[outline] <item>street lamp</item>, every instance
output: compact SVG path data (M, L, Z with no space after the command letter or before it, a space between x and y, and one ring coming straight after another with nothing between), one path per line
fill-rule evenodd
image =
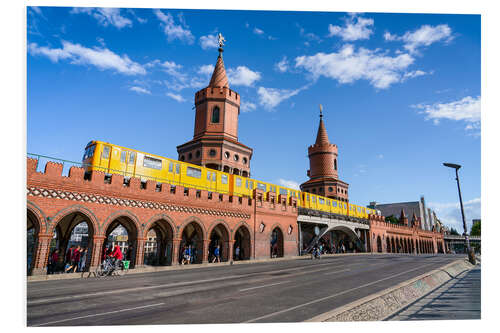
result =
M471 250L469 240L469 238L467 234L467 229L466 222L463 205L460 186L459 180L458 171L461 167L461 165L450 163L443 163L444 166L455 169L456 174L456 178L460 203L462 219L463 223L464 233L466 243L466 247L470 263L476 264L475 263L474 253Z

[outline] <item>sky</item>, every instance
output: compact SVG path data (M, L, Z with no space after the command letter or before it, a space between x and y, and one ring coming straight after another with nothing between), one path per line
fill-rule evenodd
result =
M239 119L239 141L254 149L251 165L252 178L294 187L307 180L307 147L314 143L319 122L319 104L323 105L324 119L330 141L338 146L339 178L349 184L349 199L353 203L367 206L371 200L383 203L417 201L421 195L446 225L462 231L457 189L453 170L442 166L443 161L461 164L460 177L466 217L470 227L471 219L481 217L481 16L474 15L264 11L167 9L27 7L27 152L81 162L85 145L92 140L100 140L171 158L177 158L176 146L192 139L194 127L194 93L208 85L218 54L216 36L220 31L226 39L223 55L230 87L241 95L241 111Z

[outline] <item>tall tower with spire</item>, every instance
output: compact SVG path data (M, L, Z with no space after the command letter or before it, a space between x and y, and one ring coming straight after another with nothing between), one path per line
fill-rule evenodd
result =
M179 160L246 177L250 177L250 162L253 152L252 148L246 146L238 141L238 119L240 111L240 95L229 88L229 84L222 56L225 38L219 33L219 54L209 85L196 93L194 98L196 110L193 139L177 147Z
M301 190L307 192L316 194L343 201L348 202L348 184L338 179L338 150L337 145L330 143L323 119L322 107L320 104L320 121L315 144L308 147L308 155L310 162L310 168L307 172L309 180L300 185Z

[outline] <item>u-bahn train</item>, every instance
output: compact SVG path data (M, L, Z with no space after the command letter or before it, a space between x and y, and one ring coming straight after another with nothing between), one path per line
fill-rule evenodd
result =
M350 216L364 219L368 218L368 214L377 215L377 211L369 208L286 187L208 168L177 160L171 159L100 141L90 141L86 147L82 161L85 167L86 174L95 170L110 174L123 174L125 178L135 177L145 181L149 179L162 183L167 183L196 189L222 193L242 197L252 197L254 188L262 189L264 193L273 192L277 195L286 196L287 202L290 197L297 197L297 205L300 207L324 212Z

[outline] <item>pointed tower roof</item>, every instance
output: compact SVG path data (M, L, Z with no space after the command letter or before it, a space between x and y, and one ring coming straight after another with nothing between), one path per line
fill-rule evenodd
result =
M229 88L229 86L225 68L222 56L222 54L223 50L221 46L219 49L219 54L209 85L209 87L224 87Z
M329 145L330 143L328 137L328 136L323 120L322 110L322 106L320 103L320 122L317 134L317 136L315 144L318 145Z

